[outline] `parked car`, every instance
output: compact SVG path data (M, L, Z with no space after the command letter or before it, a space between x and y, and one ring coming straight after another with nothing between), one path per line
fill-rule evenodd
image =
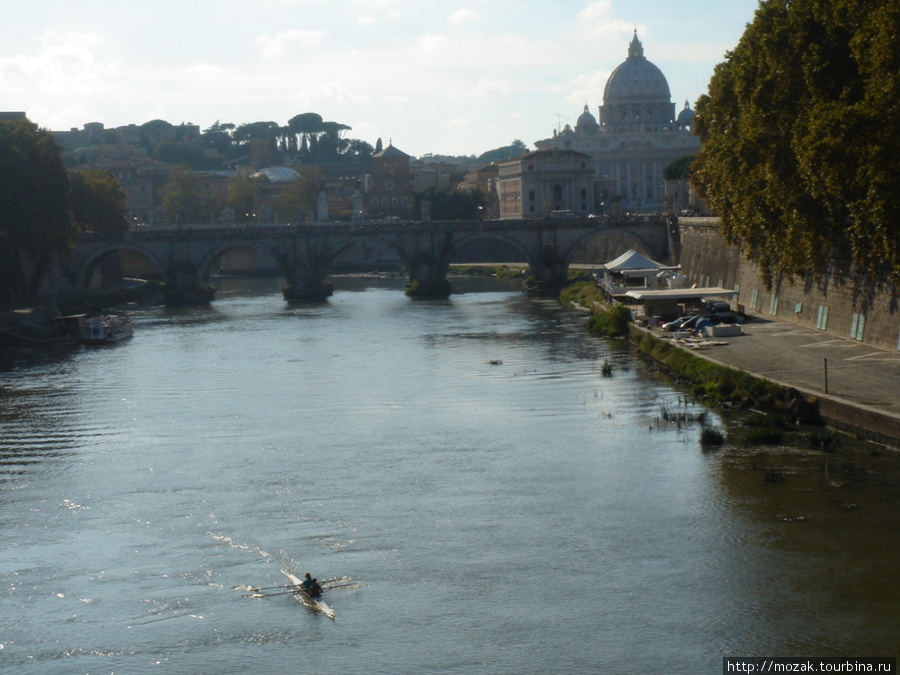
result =
M672 332L680 329L681 325L685 322L694 316L682 316L672 321L665 323L661 325L661 329L668 332Z
M716 314L726 314L732 311L729 303L724 301L714 301L706 303L705 308L706 313L711 315Z
M702 326L699 325L708 323L711 324L716 324L720 322L718 317L707 315L697 315L692 317L681 325L678 330L688 331L697 330Z

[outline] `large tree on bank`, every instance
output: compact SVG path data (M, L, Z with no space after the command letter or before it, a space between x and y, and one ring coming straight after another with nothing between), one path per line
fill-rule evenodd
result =
M123 232L128 229L127 212L127 196L121 184L112 173L104 169L88 169L83 171L72 171L69 175L71 185L70 198L72 217L75 227L81 232Z
M695 124L703 145L693 168L692 181L704 199L719 213L725 240L740 245L743 253L759 263L767 284L776 276L797 277L820 274L833 262L845 269L854 263L875 276L887 266L895 280L900 279L900 40L900 5L893 0L763 0L735 49L716 68L707 94L698 100Z
M70 213L68 173L64 165L60 147L51 132L39 129L33 122L23 119L0 122L0 293L12 292L17 299L34 296L44 272L55 257L66 255L73 243L75 230Z

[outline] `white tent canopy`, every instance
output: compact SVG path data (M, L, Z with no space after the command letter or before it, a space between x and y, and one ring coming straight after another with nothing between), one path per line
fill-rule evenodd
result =
M632 249L623 254L614 260L607 263L602 267L609 271L636 270L647 270L664 268L665 266L646 257Z

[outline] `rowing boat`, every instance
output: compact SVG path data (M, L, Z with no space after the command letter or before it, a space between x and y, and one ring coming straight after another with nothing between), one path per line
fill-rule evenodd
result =
M320 599L312 597L302 589L303 579L292 573L286 570L282 570L283 573L297 589L292 589L293 594L308 608L313 611L321 612L329 618L334 619L334 610Z

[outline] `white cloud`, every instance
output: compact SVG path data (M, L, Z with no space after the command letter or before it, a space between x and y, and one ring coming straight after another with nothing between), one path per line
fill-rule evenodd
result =
M567 103L571 105L573 109L581 110L584 105L588 104L592 113L596 116L596 109L602 102L602 98L605 86L611 71L595 71L591 73L578 75L567 82L551 88L551 92L563 94Z
M448 91L446 95L449 100L461 100L468 99L483 98L494 95L504 95L508 94L512 91L512 87L508 81L504 80L497 80L490 78L483 78L474 86L460 87L456 87Z
M577 24L575 33L577 37L593 39L614 37L632 32L635 26L627 22L611 18L612 4L611 0L596 0L586 6L577 16Z
M100 36L90 33L85 34L46 32L41 37L42 48L34 56L20 55L0 59L0 84L6 91L38 90L50 98L93 93L108 89L107 75L117 64L103 57L104 45Z
M221 77L225 72L221 67L209 64L196 64L186 69L186 72L191 75L199 77Z
M451 23L462 23L473 20L479 15L472 9L460 9L453 13L449 19Z
M453 128L469 128L473 126L474 122L471 118L460 116L458 116L453 118L448 121L447 126Z
M327 105L332 106L361 106L371 102L371 97L368 93L358 89L346 87L343 83L333 80L311 83L299 90L289 98L295 107L302 107L306 109L313 109L317 106Z
M292 29L272 35L263 35L255 39L253 43L260 46L261 54L264 59L274 59L287 55L293 46L307 47L321 44L325 35L324 31L312 30L300 30Z

